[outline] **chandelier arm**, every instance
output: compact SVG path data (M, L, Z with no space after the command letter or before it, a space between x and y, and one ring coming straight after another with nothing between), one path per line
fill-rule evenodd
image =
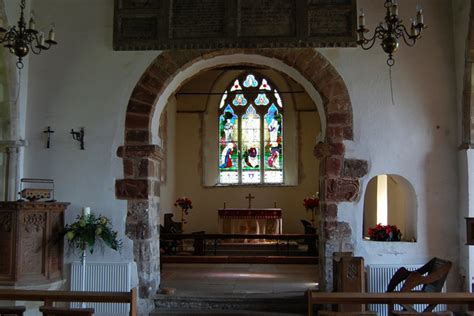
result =
M411 47L415 45L416 41L416 37L411 36L408 32L405 26L406 25L399 25L401 36L403 39L406 45Z
M30 45L30 51L34 53L36 55L40 54L42 49L41 48L41 47L34 45L33 44L35 43L31 42L30 41L29 47Z
M362 33L359 33L360 38L361 38L358 42L362 49L367 50L371 49L374 46L376 38L376 34L375 32L371 38L364 37L366 36Z

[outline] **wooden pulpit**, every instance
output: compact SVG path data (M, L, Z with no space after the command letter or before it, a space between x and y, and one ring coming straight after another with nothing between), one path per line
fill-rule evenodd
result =
M64 211L70 203L50 202L0 202L0 285L29 285L50 283L61 279L63 270L63 238L59 235L64 226Z

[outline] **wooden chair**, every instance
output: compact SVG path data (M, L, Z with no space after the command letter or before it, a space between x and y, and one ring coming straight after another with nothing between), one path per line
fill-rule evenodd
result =
M57 307L41 306L39 309L43 316L91 316L95 313L93 308L65 308Z
M414 291L415 288L422 285L421 292L441 292L452 264L452 262L441 259L435 257L423 266L413 271L410 271L403 267L397 270L393 277L391 279L387 287L387 292L394 292L400 283L404 282L399 291L402 292L409 292ZM431 304L425 308L424 312L431 312L437 304ZM409 305L401 305L408 311L415 312L415 309Z
M418 313L418 312L400 311L393 311L392 314L392 316L453 316L453 313L450 311L430 312L424 312Z
M342 312L324 311L319 311L318 314L318 316L378 316L377 312L368 311L358 312Z
M3 306L5 307L0 307L0 316L22 316L24 313L26 309L24 306Z

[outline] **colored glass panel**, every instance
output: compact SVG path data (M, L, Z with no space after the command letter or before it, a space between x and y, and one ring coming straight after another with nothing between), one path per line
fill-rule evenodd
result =
M243 94L238 94L235 97L234 101L233 99L233 105L238 106L243 106L247 105L247 101Z
M237 184L239 181L238 176L238 172L236 171L227 172L225 171L221 171L220 174L219 182L223 184Z
M220 109L224 107L225 103L226 100L228 95L227 92L228 91L225 91L222 97L219 108Z
M240 85L239 80L235 80L234 84L233 85L230 90L231 92L234 91L238 90L242 90L242 87Z
M219 120L219 133L220 137L219 142L219 158L220 180L228 181L224 183L233 183L235 182L228 182L235 178L229 172L224 177L224 172L231 171L237 173L237 181L238 179L238 118L230 105L227 105Z
M275 97L277 101L278 106L281 108L283 107L282 101L280 96L276 89L275 88L274 93Z
M283 153L282 130L283 116L278 111L278 109L273 103L269 108L267 113L264 118L264 142L265 140L264 167L265 173L264 178L266 183L269 182L274 183L283 181Z
M254 75L250 74L246 76L246 78L244 82L243 81L243 86L247 88L252 87L257 87L258 85L258 83Z
M271 88L268 83L266 79L262 79L262 83L259 89L262 90L266 90L271 91Z
M261 140L260 131L260 118L255 109L251 104L247 109L246 113L242 117L242 147L241 151L242 157L241 156L242 170L242 183L256 183L260 182L260 138Z
M265 93L260 93L254 101L256 105L267 105L269 104L269 100L266 95Z

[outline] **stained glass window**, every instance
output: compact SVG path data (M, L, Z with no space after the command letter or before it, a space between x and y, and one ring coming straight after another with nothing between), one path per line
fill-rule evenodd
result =
M255 73L245 73L233 81L223 93L219 107L219 183L224 184L274 184L283 183L284 179L283 156L283 103L275 86L267 79Z

